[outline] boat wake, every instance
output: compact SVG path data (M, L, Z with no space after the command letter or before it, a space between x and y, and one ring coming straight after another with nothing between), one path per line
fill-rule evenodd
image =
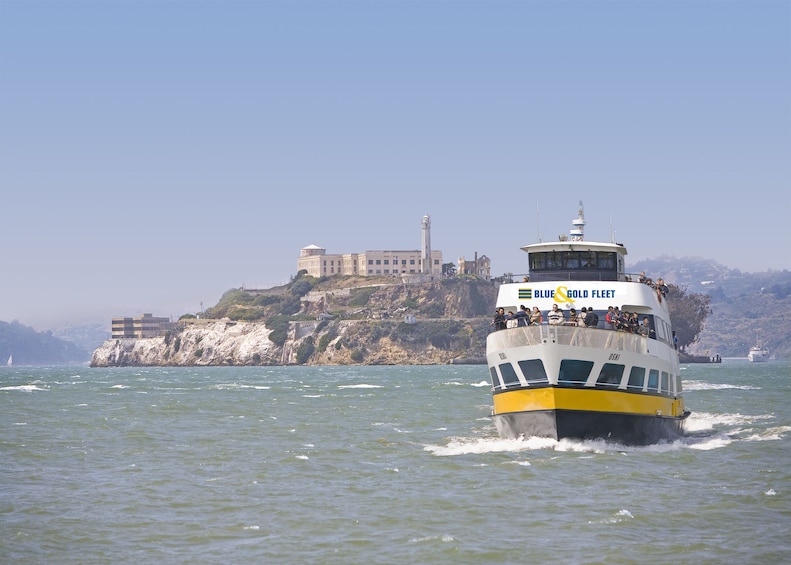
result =
M452 437L443 445L425 445L424 450L436 456L443 457L476 454L499 453L515 453L525 451L545 451L590 453L594 454L615 453L661 453L688 449L702 451L707 451L722 448L736 442L772 441L781 440L791 432L791 426L780 426L768 427L764 424L775 417L771 415L715 414L694 412L685 423L685 436L674 441L642 446L630 446L604 440L555 439L540 437L521 437L517 439L503 439L496 436L484 437Z
M588 440L564 439L558 440L535 436L526 438L510 439L502 439L498 437L480 438L451 438L446 445L424 445L424 450L436 456L442 457L475 454L498 453L513 453L525 451L548 451L597 454L611 453L642 452L657 453L680 450L691 446L686 443L687 437L668 443L660 443L644 446L629 446L603 440Z

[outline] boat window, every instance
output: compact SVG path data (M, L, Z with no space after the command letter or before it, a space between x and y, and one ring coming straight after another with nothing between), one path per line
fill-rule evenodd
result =
M551 253L546 253L546 269L558 269L563 267L563 258L561 254Z
M674 394L680 394L682 391L681 378L679 374L678 374L674 376L675 386Z
M615 268L615 253L611 252L599 252L596 254L597 264L597 268L602 269L606 269L610 270Z
M558 382L571 382L575 383L586 382L591 372L594 363L591 361L567 359L561 360Z
M634 366L631 368L627 388L630 389L635 389L642 390L645 378L645 368L643 367Z
M669 375L666 371L662 371L661 376L661 391L668 392L670 392L670 386Z
M651 369L649 373L648 383L647 390L650 391L657 391L659 382L659 371L655 369Z
M529 383L535 383L548 382L546 372L542 360L538 359L532 359L528 360L523 360L518 362L526 381Z
M501 387L500 381L495 368L494 367L490 367L490 372L492 384L493 388L497 389Z
M517 375L511 363L504 363L499 365L500 372L505 387L519 384L519 380Z
M617 387L620 383L625 368L624 365L618 364L607 363L603 365L596 382L597 385L613 386Z

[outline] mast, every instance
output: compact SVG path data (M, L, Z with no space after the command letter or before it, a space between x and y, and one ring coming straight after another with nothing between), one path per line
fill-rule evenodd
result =
M569 233L571 241L579 242L583 241L584 237L584 230L585 222L584 217L583 204L581 200L579 204L578 218L572 220L572 228Z

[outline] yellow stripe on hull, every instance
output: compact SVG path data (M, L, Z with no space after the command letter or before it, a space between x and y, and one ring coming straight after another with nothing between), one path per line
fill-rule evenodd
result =
M493 397L494 415L519 412L527 412L553 410L561 410L616 413L642 415L659 415L671 417L681 417L684 412L683 400L647 394L597 388L570 388L546 386L523 388L495 393Z

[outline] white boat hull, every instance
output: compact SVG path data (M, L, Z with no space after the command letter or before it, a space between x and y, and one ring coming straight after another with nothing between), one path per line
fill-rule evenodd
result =
M512 438L536 436L554 438L603 439L631 445L641 445L673 440L683 436L686 413L680 394L679 367L676 353L673 348L656 340L620 331L568 326L550 326L545 325L513 328L492 332L487 339L487 359L493 384L493 420L501 437ZM643 368L646 376L656 374L656 382L645 377L639 385L630 381L631 367ZM571 375L568 367L585 366L583 373Z

